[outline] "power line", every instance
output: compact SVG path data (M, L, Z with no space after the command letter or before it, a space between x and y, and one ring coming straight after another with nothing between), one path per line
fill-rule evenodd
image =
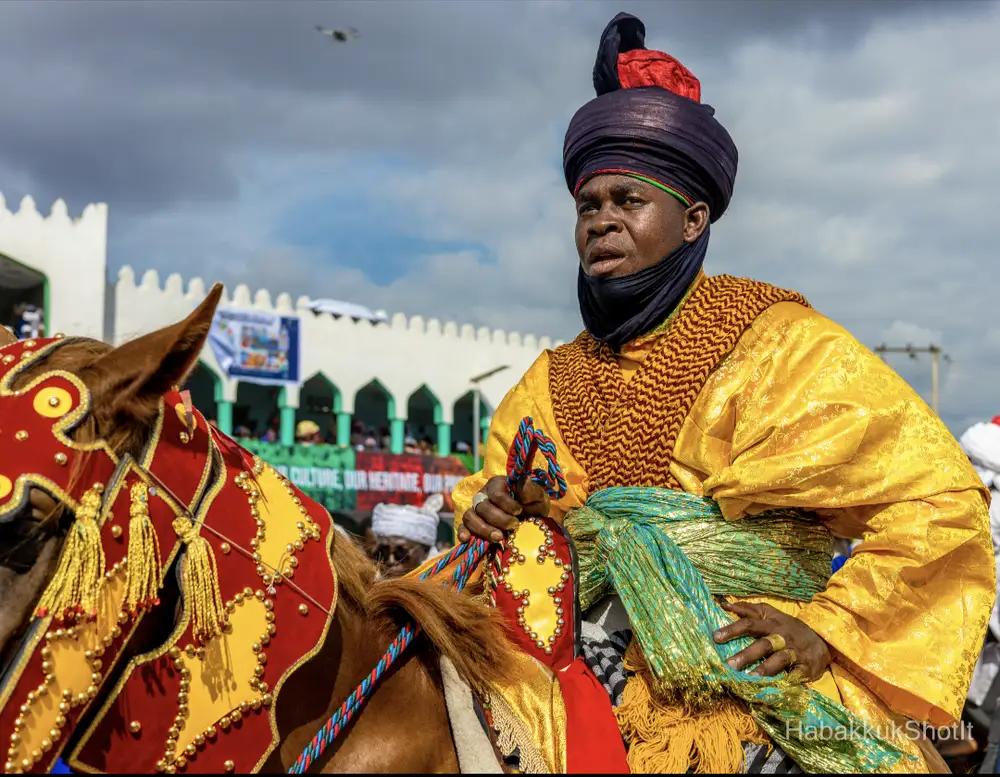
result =
M939 414L939 393L940 363L942 359L949 364L951 361L950 357L944 353L941 347L933 344L921 347L916 347L912 345L900 346L890 346L883 344L875 347L874 352L885 360L885 354L907 354L912 360L917 360L920 354L931 354L932 395L932 408L936 414Z

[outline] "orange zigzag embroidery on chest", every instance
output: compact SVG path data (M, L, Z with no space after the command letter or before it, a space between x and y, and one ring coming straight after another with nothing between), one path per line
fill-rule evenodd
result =
M597 342L586 332L550 354L549 389L558 429L574 457L584 466L589 476L589 492L616 486L648 486L681 489L670 469L676 440L683 423L712 371L733 349L741 336L759 315L776 303L789 301L809 306L800 294L744 278L723 275L706 279L699 285L627 386L610 347Z

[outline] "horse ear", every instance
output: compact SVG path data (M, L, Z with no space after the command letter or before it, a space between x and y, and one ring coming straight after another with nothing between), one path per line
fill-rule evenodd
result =
M17 337L11 329L5 326L0 326L0 348L17 342Z
M125 343L104 355L93 364L90 371L101 378L102 387L111 405L112 412L116 412L128 406L130 400L158 397L183 383L196 364L210 331L214 315L223 291L223 284L216 284L198 308L182 321Z

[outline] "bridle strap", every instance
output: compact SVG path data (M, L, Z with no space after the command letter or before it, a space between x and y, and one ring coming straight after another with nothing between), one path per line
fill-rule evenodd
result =
M258 562L253 560L253 552L222 532L202 522L200 528L208 531L256 564L260 564L266 567L273 573L272 577L281 579L283 583L300 595L328 617L332 617L333 612L327 609L298 585L291 580L283 576L280 571L262 560ZM136 462L134 466L137 473L147 481L148 485L157 490L162 490L181 511L180 516L190 521L193 526L199 524L198 520L183 503L163 482L156 474L141 466ZM273 581L268 588L269 593L274 594Z

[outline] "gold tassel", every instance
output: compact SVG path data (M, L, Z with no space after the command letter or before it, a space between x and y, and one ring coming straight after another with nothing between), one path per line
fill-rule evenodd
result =
M200 526L192 523L187 519L179 518L174 521L175 531L180 535L186 546L182 575L185 599L192 613L193 631L194 638L203 644L221 633L222 625L226 620L224 607L220 593L216 563L211 546L200 534Z
M129 539L126 590L123 607L128 613L134 616L141 610L159 605L158 591L161 565L157 534L149 516L148 497L148 488L146 483L140 481L133 485L130 492L131 500L130 506Z
M104 583L105 557L97 519L100 511L103 486L98 484L91 488L83 495L73 523L67 535L57 568L37 607L38 617L46 617L51 611L59 623L76 620L82 616L92 619L97 617Z
M734 699L724 699L711 709L701 712L692 712L679 703L668 706L657 699L652 689L652 676L637 640L633 639L626 653L624 662L626 670L633 673L627 681L622 702L615 711L621 732L629 744L627 760L631 773L650 774L665 774L702 773L729 774L743 772L745 758L743 743L748 742L770 746L770 740L744 708Z

